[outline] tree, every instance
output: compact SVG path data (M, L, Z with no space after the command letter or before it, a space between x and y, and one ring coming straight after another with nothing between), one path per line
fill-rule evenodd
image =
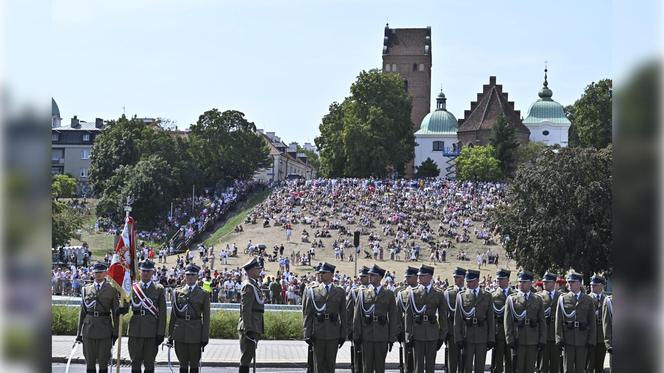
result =
M459 180L484 181L494 181L499 180L502 176L500 162L494 157L495 151L492 145L484 146L470 146L462 148L460 155L456 160L456 175Z
M77 180L72 176L68 174L59 174L53 176L52 181L51 191L53 198L57 199L62 198L70 198L74 196L76 192Z
M516 167L520 167L524 165L528 165L534 163L543 153L547 149L547 145L541 142L530 141L528 143L519 145L514 152L514 163Z
M171 178L171 171L166 161L159 155L152 155L135 164L120 166L109 180L105 191L96 208L96 216L106 216L117 222L121 222L125 215L124 208L127 197L133 198L132 215L136 221L137 226L144 227L151 227L165 217L170 206L171 199L175 197L173 193L175 181Z
M605 147L612 142L612 79L604 79L596 83L592 83L586 87L583 95L574 104L574 110L569 111L576 136L578 136L578 142L579 146L601 148Z
M438 177L440 174L440 170L435 162L429 157L424 161L422 162L420 166L416 166L416 171L417 169L416 176L418 178L427 178Z
M66 204L53 199L51 202L52 204L52 223L51 227L52 241L52 247L55 248L68 245L72 238L81 239L78 230L83 226L83 217L77 212Z
M514 167L514 151L519 145L516 140L514 127L508 123L504 115L500 114L498 117L492 129L492 132L490 138L490 144L495 148L495 156L500 162L503 175L512 175Z
M575 112L575 108L574 105L568 105L564 107L564 112L571 124L568 133L568 146L575 147L579 146L579 139L575 124L574 116Z
M549 269L565 271L571 267L586 274L602 271L610 272L614 269L611 257L612 227L612 147L603 149L577 148L548 149L532 165L519 168L507 191L505 203L493 211L492 218L497 224L505 242L504 247L521 267L541 273Z
M379 69L361 72L350 88L351 95L340 104L336 102L330 105L329 113L325 115L319 128L321 135L314 140L320 152L320 166L321 174L326 177L385 177L391 169L403 174L405 163L413 157L415 143L410 117L411 101L404 89L403 82L398 74L382 73Z
M200 115L198 121L191 126L190 134L191 148L192 159L199 165L207 184L215 184L219 182L229 182L236 179L250 179L257 170L271 165L268 146L261 135L257 133L255 124L245 119L243 113L233 110L220 112L216 109L212 109Z

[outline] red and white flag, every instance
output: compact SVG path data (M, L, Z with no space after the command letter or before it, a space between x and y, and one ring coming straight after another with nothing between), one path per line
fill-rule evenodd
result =
M133 218L127 216L124 227L115 249L108 272L112 284L122 295L125 299L129 299L131 292L135 261L135 252L134 223Z

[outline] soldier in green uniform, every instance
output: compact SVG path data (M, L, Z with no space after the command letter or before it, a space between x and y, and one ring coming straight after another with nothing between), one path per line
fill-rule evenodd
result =
M556 344L563 349L563 357L564 373L570 373L585 372L588 349L593 347L596 342L596 322L593 302L591 297L581 291L582 275L570 270L566 277L569 291L559 296L556 311L555 332Z
M509 349L506 346L504 322L504 314L506 298L515 291L509 285L509 279L511 271L505 269L501 269L496 272L496 276L498 287L492 294L493 308L496 326L496 341L495 348L493 352L494 361L492 361L493 373L512 373L512 363Z
M353 337L354 323L354 314L357 296L362 288L369 286L369 273L368 275L369 268L363 265L358 272L359 281L360 283L358 287L350 289L347 299L346 304L348 328L348 338L350 341L354 341ZM354 344L355 356L351 357L354 359L354 373L358 373L362 372L362 359L361 346Z
M414 371L414 352L413 348L414 344L412 339L406 341L406 316L410 304L409 291L418 287L418 277L417 279L418 268L408 266L404 275L405 284L396 289L397 309L400 321L401 319L400 331L397 336L397 341L401 343L405 342L404 351L404 355L405 373L411 373Z
M94 281L83 288L82 293L82 299L76 341L83 343L83 352L86 362L86 369L88 373L95 372L98 363L100 373L108 372L108 363L111 357L111 349L118 337L119 305L120 294L110 283L106 281L107 269L106 265L102 263L95 263L92 268L94 275Z
M456 298L459 293L465 290L464 285L464 280L466 273L465 269L457 267L453 272L454 285L450 288L446 289L444 293L448 307L448 332L446 354L446 363L448 372L455 373L458 371L458 360L459 351L456 345L454 337L454 319L456 307Z
M152 281L155 268L154 262L147 260L140 264L141 280L133 285L131 300L132 315L129 322L128 335L128 349L132 364L132 372L140 372L143 364L147 373L154 372L154 364L159 345L163 342L165 334L167 312L164 287L160 284Z
M314 373L327 373L335 371L337 351L345 342L347 334L345 300L345 291L332 283L333 277L336 267L328 263L322 263L315 271L320 274L321 282L313 286L307 287L303 305L303 318L304 338L306 343L313 346Z
M185 269L185 285L175 289L171 315L169 322L169 337L168 344L172 345L174 340L176 355L180 363L180 373L188 372L193 373L198 372L202 349L209 343L210 313L210 295L197 284L200 267L190 263Z
M409 305L405 316L406 330L405 340L411 341L414 346L414 364L416 373L433 373L434 371L437 351L441 348L447 338L448 330L447 318L448 306L443 291L432 284L432 279L435 268L422 264L417 273L419 286L411 290L407 294Z
M605 297L602 308L602 326L604 337L604 342L606 350L609 354L609 364L611 372L613 372L614 366L613 367L612 350L612 322L613 310L612 295L610 295Z
M504 313L504 322L506 341L511 350L516 354L516 372L534 372L536 368L537 353L543 349L546 343L546 323L544 313L544 306L542 298L535 293L531 291L534 274L524 269L519 275L519 292L512 294L507 298Z
M385 369L385 360L387 353L391 349L399 330L399 320L396 308L396 300L393 292L380 284L385 274L385 270L375 265L368 271L371 286L359 290L358 296L355 308L353 327L353 335L356 345L361 345L363 357L363 373L383 373Z
M480 271L468 269L466 273L466 290L458 294L455 313L454 328L454 336L457 347L463 349L464 363L464 372L484 373L487 349L495 347L495 324L492 298L490 293L479 288Z
M604 336L602 324L602 310L605 297L604 288L606 281L604 278L598 275L591 276L591 293L589 294L593 301L596 321L596 342L594 347L589 350L587 373L603 373L604 369L604 363L606 352L604 341Z
M241 355L239 373L248 373L250 365L255 356L256 349L259 339L264 332L264 298L257 281L260 276L262 267L258 259L255 256L251 261L247 262L243 267L246 272L247 279L242 283L241 292L240 317L238 326Z
M560 292L556 290L556 286L557 274L547 271L542 278L544 289L537 294L542 298L544 306L544 313L546 322L547 336L547 341L545 346L540 355L540 360L538 363L540 373L559 373L560 368L559 360L560 352L555 343L555 313Z
M271 300L272 304L280 304L282 303L281 294L282 290L282 286L280 282L280 278L274 277L272 281L270 283L269 288L271 296Z

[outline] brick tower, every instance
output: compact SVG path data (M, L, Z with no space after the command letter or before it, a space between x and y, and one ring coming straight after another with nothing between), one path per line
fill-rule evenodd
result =
M384 33L382 56L383 64L383 72L397 72L404 81L404 88L412 98L411 123L415 132L419 129L422 119L430 112L432 55L431 54L431 28L413 28L391 29L387 23ZM405 177L412 177L414 173L413 161L409 161L406 167Z

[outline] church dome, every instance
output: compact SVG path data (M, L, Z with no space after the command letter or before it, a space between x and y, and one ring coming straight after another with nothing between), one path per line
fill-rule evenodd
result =
M57 104L53 98L52 99L52 117L57 118L61 118L59 108Z
M562 105L552 99L553 92L548 86L547 75L548 69L545 69L545 75L543 87L538 94L540 98L530 106L527 112L526 117L523 121L524 124L538 124L544 122L548 122L556 124L571 124L565 113Z
M431 112L424 117L421 123L420 128L414 135L432 135L436 134L443 135L447 134L456 135L458 128L458 122L454 115L446 110L446 98L442 90L436 99L437 103L436 111Z

